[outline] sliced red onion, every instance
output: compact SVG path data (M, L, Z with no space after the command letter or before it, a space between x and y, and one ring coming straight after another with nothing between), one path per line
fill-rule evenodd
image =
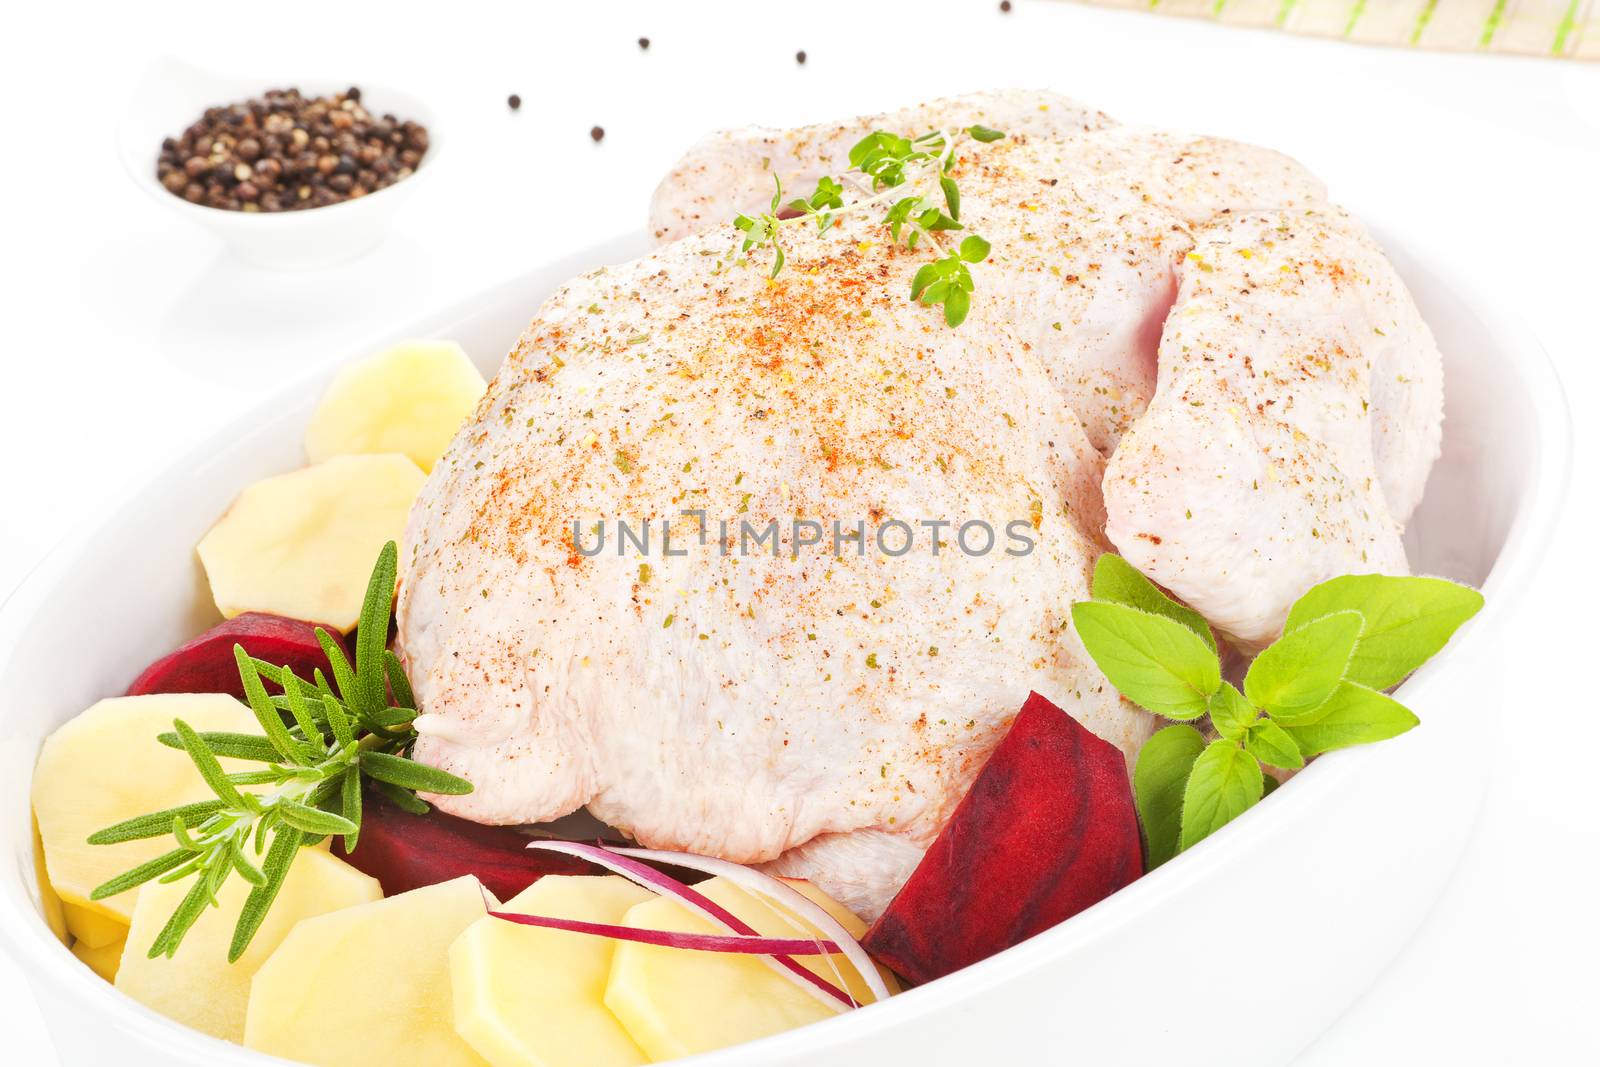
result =
M618 854L607 848L579 842L547 840L536 840L529 843L526 848L551 851L579 857L601 866L661 895L673 897L729 933L760 937L758 931L718 904L692 888L645 864ZM797 985L834 1010L859 1006L850 993L807 968L788 955L763 955L763 959L778 973Z
M716 876L724 877L750 892L758 894L810 923L835 943L857 971L877 1000L887 1000L891 994L870 956L839 922L823 908L779 879L760 871L733 862L684 852L617 847L609 851L637 859L674 865Z
M838 952L838 947L833 942L740 935L711 935L632 927L520 913L490 911L492 917L523 925L587 934L663 947L720 953L758 955L824 955Z

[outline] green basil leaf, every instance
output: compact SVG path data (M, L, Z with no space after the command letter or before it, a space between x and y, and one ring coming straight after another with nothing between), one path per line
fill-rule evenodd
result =
M1457 628L1480 610L1484 599L1478 590L1440 578L1358 575L1336 578L1313 587L1292 606L1285 628L1291 631L1336 611L1357 610L1366 621L1347 671L1348 680L1373 689L1386 689L1396 684L1443 648Z
M1222 737L1235 742L1243 741L1253 723L1258 717L1257 709L1230 683L1224 681L1208 700L1208 709L1213 726Z
M1190 628L1171 619L1122 604L1091 601L1073 604L1071 611L1075 630L1098 667L1124 696L1148 710L1175 720L1193 720L1206 712L1208 699L1221 683L1220 663L1215 653Z
M1254 721L1244 735L1243 742L1245 749L1266 765L1286 769L1298 769L1304 766L1304 759L1293 737L1282 727L1272 720L1264 718Z
M1340 685L1309 722L1286 726L1286 731L1294 740L1302 755L1307 758L1335 749L1387 739L1405 732L1418 725L1418 719L1410 710L1391 697L1372 689L1347 681Z
M1150 613L1165 616L1183 624L1195 632L1214 653L1217 647L1211 628L1199 613L1171 598L1117 553L1103 553L1096 562L1092 583L1092 594L1095 599L1124 604Z
M1363 616L1356 611L1342 610L1314 620L1286 633L1260 653L1251 664L1244 680L1244 692L1253 704L1265 709L1283 724L1295 721L1313 711L1327 700L1344 677L1363 624Z
M1166 861L1178 852L1184 792L1192 766L1207 744L1195 727L1179 724L1163 728L1151 736L1139 750L1132 781L1138 813L1145 833L1148 868L1153 869Z
M1180 849L1188 849L1237 817L1261 799L1264 788L1262 771L1255 757L1241 749L1237 743L1219 739L1208 745L1195 761L1186 786L1183 801Z

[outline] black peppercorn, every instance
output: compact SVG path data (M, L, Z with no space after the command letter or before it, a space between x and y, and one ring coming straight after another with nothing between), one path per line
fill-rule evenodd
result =
M797 64L804 65L807 61L807 54L805 50L796 51L795 58Z
M275 212L324 206L377 191L413 173L430 146L427 129L414 122L400 122L392 114L376 118L363 107L359 88L326 97L306 97L294 89L270 89L256 99L209 108L179 136L163 139L155 174L165 189L191 202L226 210Z
M647 37L640 37L638 40L638 45L641 50L648 50L650 46L650 39Z
M597 125L591 128L590 135L593 142L598 143L602 141L605 135L603 127Z
M520 95L513 93L507 97L507 104L512 111L516 111L520 109L522 102Z

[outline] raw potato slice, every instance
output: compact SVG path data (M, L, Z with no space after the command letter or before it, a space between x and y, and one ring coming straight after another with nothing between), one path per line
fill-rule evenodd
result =
M186 935L174 958L148 959L148 949L192 885L192 878L165 885L151 883L141 889L127 943L129 950L115 984L120 991L180 1023L227 1041L243 1041L252 978L300 920L383 899L378 882L321 850L302 849L293 863L283 885L245 954L234 964L227 959L239 913L251 887L243 878L230 877L218 892L219 908L209 908Z
M44 849L35 814L32 820L33 859L36 883L39 891L41 916L50 930L64 946L71 947L73 938L66 924L63 902L47 879Z
M336 455L368 453L400 453L409 456L423 471L430 471L486 389L486 382L460 346L450 341L409 341L348 366L334 378L312 418L305 440L307 454L314 464Z
M763 1037L831 1017L836 1013L757 958L618 942L604 1002L646 1053L657 1061L696 1054ZM720 876L694 886L697 890L767 936L816 936L811 925L791 918ZM671 897L659 897L631 908L623 922L632 927L703 933L724 932ZM842 975L850 992L860 1004L873 1001L873 995L841 954L828 957L796 957L802 964L838 984ZM806 881L784 880L824 908L857 938L867 929L861 920ZM884 973L891 990L896 989L892 977Z
M470 926L450 949L456 1030L494 1067L631 1067L651 1062L602 1003L615 942L603 937L517 925L487 916ZM654 894L618 876L546 876L507 903L501 910L610 924L619 924L630 908L652 898Z
M114 982L119 972L119 968L124 952L124 942L118 941L99 947L92 947L81 941L73 943L71 950L78 959L89 967L99 976L109 982Z
M322 1067L486 1067L486 1063L454 1030L448 949L462 932L486 914L484 892L475 878L465 877L300 922L256 974L251 991L243 1043L252 1049Z
M293 473L269 478L251 485L201 541L197 551L207 573L218 609L228 618L250 611L321 621L346 633L355 626L371 570L385 541L400 539L413 501L424 479L421 469L403 455L340 456Z
M85 944L88 948L97 949L125 939L128 934L129 925L117 919L75 904L63 903L63 913L66 927L76 941Z
M163 694L109 699L97 703L56 730L45 742L34 770L32 797L44 848L47 877L61 899L124 924L130 922L137 890L92 903L88 896L96 886L175 847L171 836L104 846L86 844L89 835L114 823L174 806L214 797L182 750L166 748L156 739L159 733L172 730L175 718L182 718L197 731L256 732L260 729L249 708L230 696L214 694ZM231 772L260 766L226 759L223 766Z

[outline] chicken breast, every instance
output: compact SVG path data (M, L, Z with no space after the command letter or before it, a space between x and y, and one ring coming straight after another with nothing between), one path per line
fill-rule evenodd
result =
M1127 559L1195 607L1236 645L1250 651L1276 638L1292 602L1316 582L1347 573L1409 573L1401 535L1439 450L1442 420L1442 360L1432 337L1395 270L1359 224L1334 207L1233 215L1202 230L1185 262L1179 295L1162 335L1159 385L1151 407L1121 441L1104 482L1109 537Z

